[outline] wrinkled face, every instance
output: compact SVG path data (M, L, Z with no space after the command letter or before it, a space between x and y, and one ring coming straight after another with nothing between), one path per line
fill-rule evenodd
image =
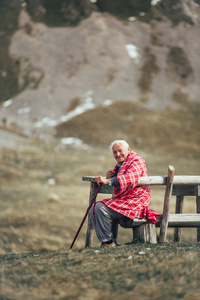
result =
M113 153L114 157L115 158L117 162L121 163L125 162L124 161L127 157L130 151L130 147L129 147L126 149L121 143L119 144L114 144L112 148Z

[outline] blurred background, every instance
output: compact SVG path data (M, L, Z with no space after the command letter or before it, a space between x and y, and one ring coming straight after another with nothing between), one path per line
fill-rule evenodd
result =
M200 117L200 49L200 0L56 0L0 0L0 184L0 253L52 250L60 248L69 248L87 207L89 194L89 184L82 182L82 176L102 174L114 166L115 162L109 149L109 144L115 139L126 139L131 147L145 159L150 175L165 175L169 164L175 166L175 175L199 175L200 167ZM162 188L152 192L152 208L161 212L164 193ZM195 212L195 199L189 198L185 202L184 212ZM196 233L191 234L191 230L182 237L187 240L196 240ZM84 228L77 243L77 247L84 247ZM131 233L124 233L122 237L122 243L131 239ZM170 207L174 212L174 201Z

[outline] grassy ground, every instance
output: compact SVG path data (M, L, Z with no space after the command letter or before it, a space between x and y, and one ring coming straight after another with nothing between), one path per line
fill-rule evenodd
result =
M7 255L1 256L1 299L19 299L23 300L28 299L76 299L80 300L87 299L155 299L199 299L200 288L199 284L200 276L199 266L200 244L186 244L173 244L151 245L147 244L125 245L112 249L95 248L75 250L64 250L41 252Z
M68 250L88 206L89 190L89 183L81 181L81 176L103 174L116 163L107 148L91 148L87 150L68 148L60 151L56 145L45 145L37 143L39 151L22 151L5 149L1 151L0 160L0 203L1 207L0 216L0 291L0 299L90 299L126 299L131 296L140 299L198 299L199 289L199 243L196 243L196 229L183 230L183 244L173 244L173 230L168 231L168 243L161 245L137 244L131 244L132 234L130 229L120 229L118 242L121 246L111 250L101 249L97 238L94 239L94 248L84 250L86 228L85 224L72 250ZM169 163L175 167L177 175L199 175L200 164L198 159L165 155L143 154L139 148L135 150L145 156L149 175L166 175ZM152 189L152 196L151 207L161 213L164 194L164 187ZM191 197L185 199L184 212L195 212L195 199ZM174 211L175 199L173 198L170 211Z

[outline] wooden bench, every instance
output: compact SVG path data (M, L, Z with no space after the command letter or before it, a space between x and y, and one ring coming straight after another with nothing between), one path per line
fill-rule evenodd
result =
M163 210L161 217L157 219L157 223L156 226L160 228L159 242L165 242L167 235L167 228L171 227L175 228L174 235L174 241L181 241L181 228L186 227L197 228L197 241L200 241L200 176L174 176L174 170L173 166L168 166L168 175L164 176L154 176L142 177L139 179L138 186L142 186L147 185L151 186L158 185L164 185L165 187ZM157 243L157 240L155 224L151 224L145 219L135 219L124 228L132 228L133 232L133 241L144 242ZM183 208L184 196L189 196L196 196L196 214L183 214ZM93 241L94 227L89 217L88 219L88 225L86 235L85 247L92 247ZM81 180L90 182L90 188L89 205L94 196L98 186L94 181L94 176L84 176ZM169 214L170 208L170 203L171 195L176 195L176 203L175 214ZM108 185L103 185L98 193L109 194L113 194L113 187ZM113 228L113 234L117 236L117 228Z

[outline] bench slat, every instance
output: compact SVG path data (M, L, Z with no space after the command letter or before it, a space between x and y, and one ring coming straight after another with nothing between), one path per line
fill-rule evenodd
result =
M189 227L193 228L200 227L200 214L170 214L169 216L168 227ZM130 228L139 226L148 222L146 219L138 219L134 218L132 223L130 227ZM160 224L162 217L158 218L157 219L158 223L155 225L159 228Z
M192 228L200 227L200 214L170 214L169 216L169 220L168 227L194 227Z
M140 177L139 180L138 185L166 185L167 176L166 175L164 176L154 176ZM174 176L173 184L182 185L200 185L200 176L189 176L185 175L183 176ZM81 178L84 181L93 181L94 177L95 176L85 176Z

